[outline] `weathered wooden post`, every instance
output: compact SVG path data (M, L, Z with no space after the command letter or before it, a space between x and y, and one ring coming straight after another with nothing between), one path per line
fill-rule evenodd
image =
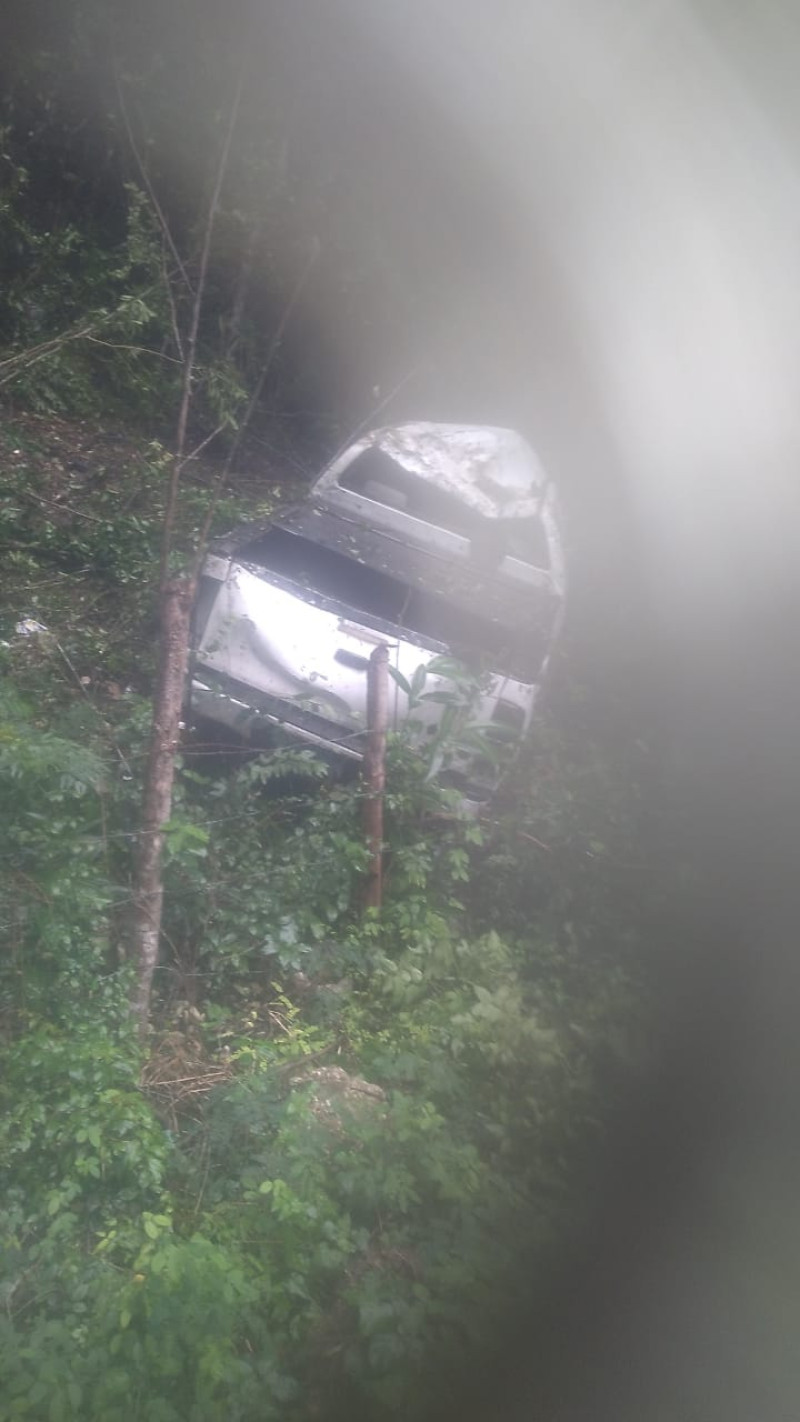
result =
M383 827L383 802L385 786L385 760L388 717L388 647L383 643L376 647L370 658L367 673L367 742L364 760L364 779L366 790L364 802L364 825L370 859L364 891L364 907L380 909L382 899Z

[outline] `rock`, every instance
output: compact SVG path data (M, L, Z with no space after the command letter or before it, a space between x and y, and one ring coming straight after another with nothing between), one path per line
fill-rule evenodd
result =
M342 1130L344 1118L374 1110L387 1099L384 1090L379 1086L336 1066L313 1068L299 1072L291 1080L292 1088L312 1087L310 1098L312 1115L321 1123Z

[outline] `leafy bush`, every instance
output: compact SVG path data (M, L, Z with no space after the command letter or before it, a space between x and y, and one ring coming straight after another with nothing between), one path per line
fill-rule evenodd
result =
M0 1092L0 1151L7 1182L23 1193L27 1207L53 1215L66 1208L101 1213L113 1199L115 1209L152 1194L162 1183L166 1158L165 1137L138 1089L138 1053L123 1047L101 1029L56 1033L50 1025L31 1026L23 1039L4 1053Z
M39 1294L17 1300L18 1280L5 1287L13 1305L0 1322L0 1349L5 1417L77 1420L84 1418L176 1422L191 1416L205 1422L279 1416L277 1402L291 1394L292 1384L270 1363L270 1346L252 1309L258 1293L237 1256L196 1235L184 1240L175 1239L166 1215L145 1212L127 1231L126 1252L116 1249L126 1265L107 1263L109 1234L102 1236L92 1256L85 1256L73 1229L51 1230L23 1256L29 1272L36 1271ZM258 1360L249 1359L247 1333L260 1344Z
M33 410L96 415L110 399L125 405L126 415L162 413L175 401L178 365L158 350L159 335L169 321L162 271L161 244L154 218L143 194L132 183L126 187L126 230L121 243L103 242L98 231L70 220L41 221L35 204L27 200L29 173L7 148L0 169L0 245L12 258L12 278L5 283L0 309L0 342L6 353L0 383ZM0 136L8 146L8 128Z
M442 1400L468 1357L477 1367L538 1268L579 1219L591 1180L591 1158L641 1016L641 987L608 937L589 952L591 896L557 876L530 888L546 906L524 918L497 863L520 832L543 838L529 803L489 823L467 816L403 736L391 742L386 803L386 897L381 915L360 911L360 887L366 863L359 783L336 780L312 754L289 747L208 770L199 756L182 766L167 841L165 942L152 1057L141 1077L142 1049L129 1030L127 969L116 953L129 886L132 831L148 708L128 697L100 709L84 697L66 702L51 673L59 653L41 633L5 657L30 697L9 690L0 707L0 777L13 792L4 802L0 839L12 872L7 900L0 1131L6 1210L0 1267L2 1404L11 1418L286 1419L307 1422L328 1414L332 1395L350 1414L389 1419ZM569 782L560 769L535 811L549 816L550 839L574 822ZM587 784L602 802L603 777Z

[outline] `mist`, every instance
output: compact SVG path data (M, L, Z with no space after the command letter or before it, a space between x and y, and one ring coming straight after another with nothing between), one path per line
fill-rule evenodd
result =
M797 919L798 521L800 322L800 7L738 0L498 0L352 0L224 6L206 1L203 56L191 48L191 4L117 14L121 50L140 73L164 49L183 58L171 81L186 101L185 126L168 115L160 178L171 185L177 231L189 231L206 158L193 115L224 109L235 74L248 76L239 130L254 152L269 152L269 184L250 196L272 254L251 298L264 323L277 322L297 291L281 354L295 379L287 405L310 465L370 426L408 419L482 422L520 429L555 482L564 505L570 576L570 654L600 688L586 715L623 746L646 723L660 758L653 811L664 837L693 868L689 882L664 869L664 916L653 928L653 965L660 1009L646 1068L631 1085L600 1162L590 1224L544 1278L531 1279L529 1314L512 1318L492 1376L469 1380L458 1415L518 1418L778 1422L800 1416L797 1320L800 1307L800 1173ZM75 103L89 145L101 112L114 102L114 59L88 32L90 85ZM18 41L32 21L20 11L8 31ZM58 6L48 12L57 45Z
M797 1265L797 994L795 873L797 676L796 665L799 290L796 267L800 208L800 110L795 81L800 19L789 7L668 3L500 6L429 4L346 8L335 23L352 26L349 58L378 112L361 114L354 187L372 195L375 216L403 273L421 261L430 285L418 349L440 355L450 339L463 351L458 374L530 431L574 506L586 557L577 574L582 595L600 601L589 623L597 657L614 656L615 600L646 603L639 662L645 694L678 766L668 792L691 829L702 889L674 906L661 951L666 1045L611 1152L609 1180L586 1251L554 1286L555 1317L569 1320L554 1347L558 1417L790 1418L800 1406L794 1327L800 1287ZM541 1377L513 1404L515 1376L531 1372L520 1329L479 1415L535 1415ZM341 325L340 361L364 382L358 363ZM391 350L379 346L373 368L396 371Z

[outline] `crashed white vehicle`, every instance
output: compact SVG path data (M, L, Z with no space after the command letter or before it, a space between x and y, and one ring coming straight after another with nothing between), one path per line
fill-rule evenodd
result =
M324 471L303 503L276 513L265 527L244 529L217 544L205 562L193 621L192 712L255 739L260 728L279 725L293 736L344 757L360 758L364 747L368 661L377 644L385 643L400 680L390 681L390 723L397 726L408 714L409 700L402 687L420 667L430 667L425 691L448 685L433 670L444 653L486 676L476 719L522 733L527 728L561 622L564 597L563 556L555 492L529 445L515 431L417 422L376 431L357 441ZM443 706L427 699L413 710L433 733ZM490 790L466 765L460 777L464 791L484 799Z

